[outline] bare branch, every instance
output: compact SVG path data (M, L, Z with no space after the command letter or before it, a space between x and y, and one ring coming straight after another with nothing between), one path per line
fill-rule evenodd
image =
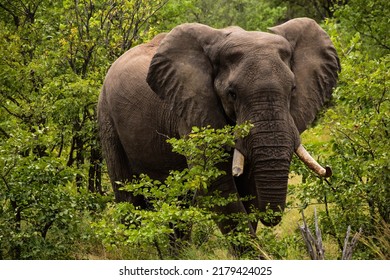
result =
M359 229L359 232L355 233L354 237L352 238L351 242L349 242L349 238L351 230L351 226L348 226L347 232L346 235L344 242L343 250L342 255L342 260L351 260L352 258L353 251L357 244L357 242L360 238L362 233L362 228Z
M324 250L322 242L322 238L320 229L318 225L318 221L316 211L316 207L314 210L315 226L316 234L316 238L313 236L310 230L307 225L304 214L303 210L302 212L303 226L299 226L299 228L303 237L305 243L307 247L308 252L312 260L323 260L325 259Z

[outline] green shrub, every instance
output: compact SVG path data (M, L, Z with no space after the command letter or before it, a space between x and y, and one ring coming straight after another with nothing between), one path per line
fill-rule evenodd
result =
M340 55L342 67L339 84L334 93L334 106L326 112L321 124L313 130L329 131L331 140L316 147L322 149L321 154L326 156L320 159L333 167L333 175L329 181L317 178L301 166L297 168L303 176L303 186L298 190L298 196L303 207L313 203L321 203L325 206L320 214L320 223L323 232L332 236L338 242L340 253L343 247L345 234L349 225L353 232L358 232L362 227L364 238L371 237L380 231L378 225L381 220L388 224L390 220L390 189L388 184L390 177L389 148L390 144L389 129L389 119L390 105L388 92L390 72L389 68L390 56L377 51L373 48L368 52L369 42L360 32L346 34L339 24L330 21L327 28L331 34ZM378 257L376 253L360 242L353 257L365 259ZM345 17L347 12L353 9L356 13L356 8L347 6L341 9L340 15ZM376 20L379 27L385 18L384 18Z
M189 167L181 171L171 171L164 182L154 180L146 175L142 175L128 183L124 185L123 189L145 197L150 207L146 209L138 208L129 203L120 203L113 205L107 216L95 225L98 233L106 244L112 247L125 245L155 246L156 253L161 258L172 257L169 252L172 239L177 240L181 238L177 234L181 232L185 232L192 227L199 230L193 236L199 241L200 236L210 235L210 231L206 233L201 231L210 227L210 222L216 219L216 214L210 210L216 205L222 205L229 203L230 199L222 199L214 194L206 195L209 187L215 179L224 174L217 166L220 162L225 162L230 154L225 148L234 147L236 139L243 137L249 133L251 125L245 124L234 128L229 126L222 129L202 128L194 127L189 135L181 139L169 139L168 142L172 144L174 152L180 153L186 157ZM198 193L202 193L204 195L199 198Z

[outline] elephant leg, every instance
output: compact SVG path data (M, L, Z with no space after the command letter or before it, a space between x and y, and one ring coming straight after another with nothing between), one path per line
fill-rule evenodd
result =
M230 253L237 258L252 252L256 251L249 241L252 239L256 238L255 228L253 228L252 222L247 220L248 218L247 212L244 205L239 196L232 176L223 176L212 186L220 192L219 196L224 198L233 197L238 198L224 206L215 206L213 210L220 215L219 219L217 220L217 224L223 234L233 238L229 240L231 247ZM248 240L242 240L241 236L247 236L251 238ZM240 238L236 240L235 235ZM245 233L242 235L239 233Z
M248 214L251 213L255 212L258 207L258 204L256 199L257 195L255 191L255 183L253 179L253 177L249 178L249 174L246 172L240 176L234 178L239 194L242 199L243 203L245 209ZM258 223L258 219L250 221L253 229L256 233Z
M223 234L228 234L229 232L245 228L248 229L251 234L255 234L254 230L250 223L243 222L244 224L241 223L243 219L236 216L243 215L244 218L246 218L248 212L246 210L243 203L240 198L239 193L236 186L234 178L231 174L231 162L219 164L218 168L225 171L226 175L222 176L215 181L212 185L210 189L211 193L217 192L219 197L226 199L233 200L225 205L221 206L217 205L213 208L216 212L221 214L221 218L220 221L217 221L220 229Z
M217 224L223 234L235 236L236 234L241 232L246 234L249 232L251 238L256 238L255 228L253 228L252 224L248 219L248 213L243 203L240 198L233 176L231 174L231 163L220 164L219 169L224 170L226 174L213 183L210 189L211 193L217 192L219 197L227 199L229 198L229 203L221 206L219 205L214 206L213 209L218 215ZM249 252L253 252L253 247L247 242L237 242L233 241L231 244L232 248L232 254L238 257Z
M105 121L101 121L100 134L102 145L103 152L105 156L108 171L111 182L114 191L115 197L116 202L130 202L135 206L146 207L146 204L144 198L140 196L135 196L129 192L119 189L123 186L117 182L125 183L132 179L133 175L130 164L125 151L115 130L113 125L111 123L109 119Z
M258 222L255 220L249 220L248 215L255 210L254 206L256 205L255 193L251 193L251 183L245 173L239 177L233 177L231 174L231 162L220 164L219 169L225 171L226 175L221 177L215 182L213 184L209 190L211 193L216 191L219 192L219 196L224 198L233 197L238 198L224 206L214 206L213 210L217 213L219 217L217 221L218 226L224 235L234 235L239 236L238 240L233 239L231 243L231 254L238 258L244 255L247 257L262 258L261 252L253 245L258 243L256 232ZM242 240L240 236L247 236L251 239L246 240ZM240 235L240 233L245 233L245 235ZM249 237L247 234L249 231Z

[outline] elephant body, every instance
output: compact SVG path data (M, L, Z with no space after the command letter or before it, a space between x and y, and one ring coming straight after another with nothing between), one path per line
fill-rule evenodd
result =
M153 178L163 180L170 170L179 170L186 166L185 158L172 152L171 147L166 141L167 137L179 137L178 130L178 121L168 103L159 98L151 89L146 82L148 66L160 42L166 36L162 33L147 44L140 45L131 49L122 55L110 68L106 76L106 81L103 86L99 100L98 115L101 142L108 167L109 174L114 190L116 201L128 201L142 205L142 200L135 201L130 193L119 190L119 185L115 182L131 180L134 175L147 174Z
M98 120L103 151L117 201L128 201L140 207L146 205L142 197L135 197L130 193L119 190L117 182L131 180L134 175L145 173L156 179L163 180L170 170L179 170L186 167L185 158L172 152L170 145L166 143L167 137L179 137L187 134L192 126L211 126L215 128L250 121L254 126L247 138L237 141L236 147L245 157L244 175L233 177L229 162L220 166L226 173L212 186L224 196L235 194L241 197L251 195L254 199L243 202L238 200L216 210L226 214L235 213L249 213L255 209L264 212L269 208L277 212L283 211L286 199L288 174L292 155L300 145L300 134L314 119L319 110L330 97L340 68L336 52L328 36L312 19L300 18L270 29L274 33L260 32L249 32L237 27L218 29L199 24L186 24L178 26L168 33L158 35L150 42L131 49L124 54L112 65L107 74L98 103ZM238 222L227 220L219 224L221 231L225 233L235 229ZM247 225L252 233L256 232L257 221ZM263 224L276 224L280 219L263 220Z

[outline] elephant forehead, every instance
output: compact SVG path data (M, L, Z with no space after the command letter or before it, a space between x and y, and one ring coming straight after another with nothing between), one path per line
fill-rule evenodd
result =
M255 87L268 86L276 90L291 89L291 84L293 81L294 77L290 67L292 54L292 50L290 44L283 37L262 32L240 32L226 41L220 52L219 60L220 66L219 70L222 74L219 76L230 77L228 83L231 84L235 81L240 81L239 84L247 84Z
M225 57L233 56L244 57L253 54L265 55L278 54L284 57L281 58L290 57L292 52L291 45L284 37L277 35L264 32L249 32L246 31L242 32L233 32L228 36L227 36L225 41L222 43L220 57L227 56Z

